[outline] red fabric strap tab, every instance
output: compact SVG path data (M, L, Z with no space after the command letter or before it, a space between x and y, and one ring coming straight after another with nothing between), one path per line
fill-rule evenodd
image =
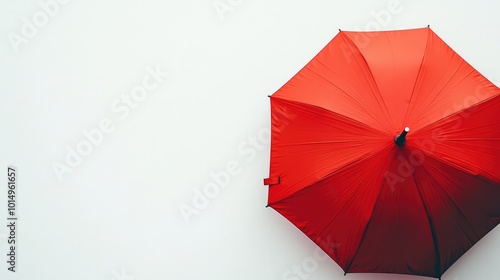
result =
M274 177L276 178L265 178L264 181L264 185L275 185L280 183L280 178L278 177Z

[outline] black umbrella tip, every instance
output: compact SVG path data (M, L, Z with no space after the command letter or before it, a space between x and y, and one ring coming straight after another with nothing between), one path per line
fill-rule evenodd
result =
M396 138L394 140L397 146L403 146L406 142L406 136L410 130L410 128L409 127L405 127L403 131L400 135L396 136Z

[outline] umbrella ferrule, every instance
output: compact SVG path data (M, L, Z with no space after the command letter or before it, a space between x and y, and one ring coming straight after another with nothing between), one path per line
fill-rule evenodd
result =
M410 129L409 127L405 127L405 128L401 134L395 137L394 142L395 140L396 145L401 146L403 146L406 142L406 136Z

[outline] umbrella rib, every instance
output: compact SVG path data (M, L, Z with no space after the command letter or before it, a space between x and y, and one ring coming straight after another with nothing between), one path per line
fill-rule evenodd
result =
M357 48L358 51L365 64L371 78L372 79L375 86L376 90L372 92L377 93L379 93L378 94L383 106L380 107L384 108L386 113L386 117L391 121L392 125L393 128L394 124L394 121L391 116L388 109L384 99L380 93L380 90L371 70L366 59L360 50ZM349 36L344 36L352 45L356 46L356 45ZM350 44L347 44L351 50L352 51ZM382 104L378 103L379 107ZM379 102L378 98L376 102ZM358 63L359 65L359 60Z
M411 93L409 101L405 115L404 122L402 123L406 123L407 122L408 112L410 108L409 108L412 103L417 83L420 77L423 66L424 61L426 57L430 39L433 37L429 36L431 31L428 28L428 35L426 44L425 48L420 65L413 87L412 93Z
M437 235L434 224L433 220L429 212L429 210L420 190L420 187L418 183L414 173L412 171L412 177L416 187L423 206L425 212L427 217L431 233L433 239L433 243L436 255L437 264L435 268L438 276L441 277L441 259L438 241L437 239Z
M315 145L322 144L341 143L346 143L359 142L359 140L339 140L335 141L331 140L333 141L321 141L301 142L293 143L281 144L277 144L274 146L279 147L293 146L300 145ZM500 142L500 139L499 140Z
M300 145L314 145L321 144L342 143L357 143L361 142L357 139L345 139L343 140L337 140L319 141L299 142L294 142L283 144L277 144L274 146L278 147L282 147ZM380 142L380 139L374 139L376 138L372 139L368 139L363 141L363 143ZM491 141L500 141L500 139L494 139ZM470 138L473 139L484 139L482 138ZM357 145L362 147L362 144ZM460 139L462 140L466 140L465 137L464 139ZM488 138L483 138L486 139L491 140Z
M401 193L398 189L397 193L398 197L397 199L398 205L398 211L397 230L397 236L396 234L397 241L397 245L399 248L400 240L400 232L401 216ZM400 256L400 250L397 250L397 256L395 256L394 263L394 271L396 271L396 266L398 257Z
M473 140L491 141L493 142L500 141L500 139L484 138L479 137L475 137L473 138L468 138L452 139L447 139L447 141L455 142L458 141L475 141Z

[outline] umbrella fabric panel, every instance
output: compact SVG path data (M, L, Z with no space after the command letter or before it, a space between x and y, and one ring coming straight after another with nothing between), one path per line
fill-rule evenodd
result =
M362 159L333 173L329 176L301 190L286 198L271 205L278 212L288 219L315 242L345 270L352 259L358 247L379 195L384 181L383 171L387 169L391 161L389 151L394 147L386 147L377 153ZM332 240L337 245L332 248L331 244L326 244L321 240ZM272 190L280 185L270 186L271 196L274 190Z
M390 132L398 132L402 127L409 126L415 131L440 119L468 107L473 106L487 99L500 94L500 90L489 81L447 45L444 41L428 28L382 32L342 32L337 36L349 38L356 48L361 53L361 57L368 68L377 86L377 90L383 99L383 104L389 112L389 121L394 129ZM381 106L377 102L372 105Z
M397 183L389 180L385 180L369 223L365 231L363 239L347 271L352 272L368 272L414 274L427 276L438 277L439 273L437 255L429 220L424 204L410 169L406 170L401 164L412 162L408 154L401 148L394 146L391 152L391 164L382 174L389 172L403 176Z
M415 83L415 89L409 104L407 115L405 124L412 127L413 132L469 107L476 105L492 97L500 95L500 90L476 70L453 50L433 32L429 28L428 44L418 78Z
M353 42L362 55L363 60L356 63L367 65L370 73L374 79L379 93L383 100L382 105L372 102L373 106L384 106L389 113L389 117L386 121L390 123L393 128L391 133L396 132L394 129L399 130L408 125L404 121L409 102L414 90L415 82L422 68L422 62L427 44L427 38L431 29L423 28L399 31L379 32L341 32L342 36L347 38Z
M433 228L439 254L441 274L445 271L464 253L499 223L500 214L500 205L498 201L500 194L500 189L498 185L479 176L474 176L429 157L422 166L416 169L413 175L428 211L430 221Z
M350 39L342 31L307 64L272 96L295 101L319 107L365 124L371 127L378 128L383 127L383 131L392 133L394 128L389 125L389 114L368 66L361 53Z
M337 170L385 147L393 145L392 137L388 135L375 130L361 123L318 107L294 101L283 100L279 98L271 97L273 117L272 121L271 158L271 178L280 178L280 183L273 186L269 198L270 205L314 183Z
M411 150L420 150L424 152L427 157L431 157L447 163L473 175L479 175L500 185L500 168L498 164L500 160L500 96L498 96L487 100L475 106L465 109L434 124L414 133L413 139L408 139L407 148Z

